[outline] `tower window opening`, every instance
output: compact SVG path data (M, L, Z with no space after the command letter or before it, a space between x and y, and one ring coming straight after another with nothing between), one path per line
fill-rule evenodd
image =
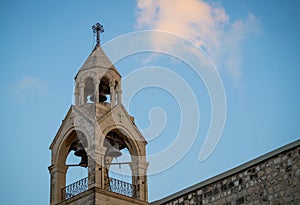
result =
M103 144L107 147L106 156L106 190L107 190L131 197L135 197L135 190L132 183L133 181L132 177L131 164L131 155L126 145L126 143L120 135L115 132L109 132L106 137L105 143Z
M84 167L80 166L69 166L68 171L67 169L66 180L66 185L68 185L80 180L87 177L88 175L88 169ZM71 151L68 156L66 160L66 164L69 165L73 165L80 164L81 160L79 157L75 156L74 152L76 151Z
M109 170L109 174L108 174L110 178L118 179L119 180L132 184L132 175L131 171L130 166L127 162L131 162L131 157L129 152L127 148L125 148L119 151L123 154L121 156L117 158L113 158L111 162L112 165L111 165Z
M108 102L109 104L110 96L108 99L108 97L110 94L109 80L105 77L101 79L100 84L98 90L99 88L99 102Z
M94 101L94 86L93 79L90 77L88 77L85 82L84 93L84 103L93 103Z

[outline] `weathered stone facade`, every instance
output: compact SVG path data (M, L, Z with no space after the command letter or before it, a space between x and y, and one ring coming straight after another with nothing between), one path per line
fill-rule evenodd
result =
M144 201L134 198L128 197L115 193L107 191L94 187L71 198L67 200L61 202L56 205L148 205L148 203Z
M284 205L289 204L300 205L300 140L295 142L278 149L265 155L224 173L188 188L158 201L151 203L153 205L202 205L209 204L216 205L265 204Z

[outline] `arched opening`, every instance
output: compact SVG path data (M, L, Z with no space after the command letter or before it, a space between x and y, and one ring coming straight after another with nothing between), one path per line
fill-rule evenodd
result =
M76 156L75 156L74 152L76 152L72 150L68 155L66 161L66 165L77 165L75 166L67 166L69 167L67 171L66 178L66 185L69 185L81 180L82 179L88 177L88 170L86 167L82 166L79 165L81 161L80 157Z
M94 83L93 78L89 77L85 80L84 95L84 103L92 103L94 101L93 97L95 92L94 89Z
M88 189L88 168L87 170L88 164L88 156L85 150L87 146L87 140L84 134L80 131L73 130L69 135L65 143L66 152L65 163L68 169L65 175L65 187L63 187L61 191L62 195L62 200L65 200L74 196Z
M135 189L133 183L133 179L131 167L132 162L131 158L129 143L126 136L119 131L120 130L115 129L115 130L109 132L106 136L104 141L104 145L107 149L106 150L105 159L106 177L105 186L107 190L114 192L131 197L135 197Z
M131 160L131 156L129 151L127 147L119 151L123 154L121 156L117 158L113 158L111 162L111 165L109 170L109 174L108 174L110 178L118 179L119 180L132 184L132 172L130 166Z
M98 89L99 89L99 102L105 102L110 103L110 97L111 99L110 94L111 94L110 92L109 79L107 77L103 77L100 82Z

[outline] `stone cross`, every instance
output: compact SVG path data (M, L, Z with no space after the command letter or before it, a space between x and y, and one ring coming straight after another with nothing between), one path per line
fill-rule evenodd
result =
M93 32L95 35L96 33L96 37L97 45L101 44L100 43L100 34L104 32L103 25L99 24L101 23L96 23L96 24L92 26Z

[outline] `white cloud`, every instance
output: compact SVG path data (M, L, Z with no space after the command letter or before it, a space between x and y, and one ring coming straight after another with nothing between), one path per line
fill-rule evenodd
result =
M258 19L251 12L245 20L238 20L234 22L230 22L230 18L220 3L208 3L202 0L137 0L137 14L136 27L139 29L152 29L170 32L184 37L195 43L199 47L204 49L218 67L225 67L233 79L238 80L242 77L243 74L241 69L243 62L241 51L242 51L241 46L244 38L251 34L256 34L260 31ZM170 43L165 39L153 39L154 45L160 48Z
M40 94L42 94L46 92L46 84L41 80L37 78L31 76L27 76L18 81L14 88L14 90L13 95L16 97L22 97L24 93L31 92L32 94L32 92Z

